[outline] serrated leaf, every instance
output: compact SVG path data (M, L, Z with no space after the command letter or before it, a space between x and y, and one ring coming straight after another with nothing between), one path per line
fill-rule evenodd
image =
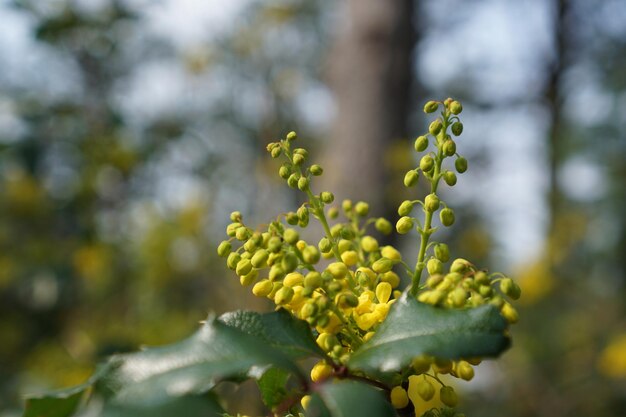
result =
M493 357L498 355L510 346L510 340L505 334L507 323L494 306L483 306L476 308L461 310L443 309L424 304L405 294L392 307L388 316L372 338L354 353L348 364L350 369L374 373L396 371L406 367L414 357L425 354L447 359L454 359L472 357Z
M287 397L288 393L286 387L290 374L282 369L276 368L269 368L257 382L261 395L264 404L271 409L272 409L278 405Z
M305 321L297 319L285 310L281 309L275 312L263 314L249 311L238 311L226 313L218 319L224 323L263 340L268 345L280 350L293 359L298 359L309 356L316 356L323 357L324 353L314 340L309 326Z
M126 405L142 405L159 404L170 397L202 394L213 388L220 381L239 376L246 375L258 378L272 365L300 376L300 371L290 359L258 338L226 325L220 321L210 317L201 329L189 338L178 343L161 347L151 348L141 352L114 356L111 360L113 370L102 377L97 386L99 390L107 392L113 402Z
M380 391L368 385L359 382L343 380L339 382L328 383L321 385L313 396L306 412L307 417L390 417L397 416L393 408Z

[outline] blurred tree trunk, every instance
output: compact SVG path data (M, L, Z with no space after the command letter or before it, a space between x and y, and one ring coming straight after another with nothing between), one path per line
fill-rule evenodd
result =
M393 141L406 138L412 83L412 53L416 37L413 25L414 1L400 0L389 2L374 0L348 0L346 4L348 17L342 20L345 24L330 55L328 72L329 82L334 91L338 109L338 114L323 159L328 167L324 178L328 189L336 193L338 198L364 199L371 204L373 213L387 215L396 208L386 207L384 190L390 175L383 157Z

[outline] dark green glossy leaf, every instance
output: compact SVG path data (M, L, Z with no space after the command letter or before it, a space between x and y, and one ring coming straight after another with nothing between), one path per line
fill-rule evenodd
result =
M113 369L98 382L97 389L106 393L115 403L127 405L144 405L159 404L171 397L177 397L205 393L216 385L220 381L243 375L259 378L271 365L300 376L300 372L294 363L278 351L257 338L244 333L217 320L210 318L199 331L189 338L178 343L166 346L153 348L140 352L115 356L110 361Z
M264 404L271 409L272 409L283 402L288 394L286 387L290 374L282 369L276 368L269 368L257 382Z
M307 409L306 417L391 417L396 416L394 409L386 399L382 392L368 385L353 381L344 381L334 383L327 383L320 386L311 401Z
M505 334L507 323L494 306L483 306L476 308L461 310L443 309L421 303L405 294L392 307L388 316L372 338L354 353L348 364L350 368L374 373L396 371L406 367L414 357L425 354L448 359L454 359L470 357L493 357L498 355L510 345L510 340Z
M315 342L309 326L306 322L295 318L285 310L281 309L275 312L263 314L249 311L237 311L227 313L221 316L219 320L246 333L261 339L268 345L280 350L293 359L297 359L309 356L316 356L323 357L324 353Z

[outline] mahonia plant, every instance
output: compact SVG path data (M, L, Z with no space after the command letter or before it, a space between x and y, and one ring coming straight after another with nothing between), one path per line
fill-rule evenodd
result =
M434 240L436 218L443 227L453 226L456 213L437 194L442 181L451 188L468 168L467 160L458 154L454 138L462 134L463 126L459 118L463 106L457 101L448 99L442 102L428 101L423 110L429 114L441 111L426 133L415 140L415 151L422 155L418 166L406 173L403 185L416 188L420 175L429 187L425 198L401 202L395 229L401 235L417 231L419 249L415 264L404 260L399 250L389 245L382 246L375 236L393 233L393 224L384 218L371 216L368 203L345 200L334 206L334 195L329 191L314 192L314 179L324 173L321 165L308 163L309 153L296 145L299 139L294 131L266 148L273 158L283 161L277 173L290 187L302 191L307 199L295 212L286 212L258 229L247 224L239 211L232 212L226 232L229 238L218 245L217 252L254 295L273 301L277 311L263 314L249 311L235 311L216 317L211 314L196 333L178 343L110 357L86 383L64 390L28 396L23 417L83 416L120 417L183 415L189 417L228 415L214 388L224 381L240 382L250 377L256 380L264 403L275 417L341 417L345 416L378 417L408 416L437 417L463 417L456 409L459 399L447 376L467 381L474 377L474 368L485 358L497 356L510 346L508 325L518 321L518 313L510 302L520 297L520 288L512 279L500 273L491 273L462 258L452 259L447 244ZM324 234L316 243L303 240L299 230L308 226L312 216L321 224ZM315 358L308 375L302 371L304 358Z
M286 213L262 228L254 229L245 223L241 212L232 212L226 232L230 238L219 245L218 254L226 259L227 267L237 272L242 286L250 286L254 295L272 300L276 305L309 324L319 346L328 355L314 365L310 372L311 382L350 377L347 370L352 355L373 337L388 315L391 308L405 293L423 303L446 309L467 309L487 304L495 306L509 323L516 323L519 315L509 301L520 297L520 288L512 279L500 273L490 273L461 258L451 259L448 245L431 240L437 229L432 223L437 215L442 226L451 227L455 221L455 212L437 194L442 182L452 188L457 182L457 176L468 169L468 161L458 153L454 136L461 136L463 129L459 116L463 106L457 101L449 99L442 102L430 101L424 107L425 113L434 113L441 107L441 115L429 124L428 132L414 140L415 151L422 154L419 165L405 174L405 187L415 187L421 174L429 186L429 192L423 200L407 200L400 203L395 230L403 235L416 230L419 236L419 250L414 268L404 261L399 250L390 245L382 246L372 234L373 228L386 236L392 232L392 225L386 218L370 216L369 204L344 199L339 207L332 205L335 196L326 190L315 194L312 187L314 178L323 174L323 168L317 164L308 164L309 152L297 146L297 134L291 131L284 140L268 144L267 150L273 158L284 160L277 173L289 186L304 193L307 201L294 212ZM450 408L456 407L458 398L453 387L446 384L438 377L444 373L469 382L474 376L474 367L482 361L480 357L457 359L441 358L433 353L414 357L407 369L402 369L393 379L393 386L384 386L389 399L396 409L404 409L412 402L416 407L438 395L441 403ZM320 222L325 235L316 243L304 241L295 227L306 228L312 217ZM431 410L423 416L451 415L463 416L444 410ZM411 284L403 290L399 273L408 275ZM305 409L310 397L303 394L302 403ZM444 163L453 159L453 169L446 168ZM368 375L355 374L360 380L369 380ZM369 382L381 387L375 377Z

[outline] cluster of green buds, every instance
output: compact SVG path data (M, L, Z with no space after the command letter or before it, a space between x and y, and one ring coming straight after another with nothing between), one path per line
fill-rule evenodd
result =
M246 225L241 212L232 212L226 232L229 237L218 246L218 254L226 259L227 266L236 272L242 285L251 287L253 295L271 300L279 308L287 309L296 317L309 323L320 347L327 353L327 358L317 363L311 370L311 378L314 382L330 378L348 361L352 352L369 340L386 317L392 305L405 291L425 303L445 308L469 308L488 303L496 305L511 324L517 321L517 312L505 298L516 300L520 295L520 289L512 280L499 273L489 274L463 259L456 259L447 267L450 257L448 245L430 240L437 229L433 222L437 215L442 226L449 227L455 222L454 211L436 194L442 179L450 188L457 183L457 175L467 171L467 160L458 154L454 138L462 134L463 126L458 116L463 108L458 101L448 99L442 102L429 101L423 110L428 114L441 109L440 115L429 125L428 132L415 140L415 150L423 154L417 167L407 172L403 180L406 187L415 187L421 175L431 186L424 200L406 200L399 207L396 231L403 235L415 230L419 233L419 251L414 269L405 263L396 247L379 245L376 235L387 235L393 231L392 223L382 217L371 217L368 203L345 200L334 206L334 195L326 190L315 194L312 187L313 178L324 174L321 165L308 163L309 154L305 149L293 147L298 135L291 131L284 139L268 144L267 150L273 158L284 160L277 173L289 186L304 193L306 200L295 212L284 213L268 224L254 229ZM455 361L423 356L414 359L410 369L401 373L390 394L392 404L399 409L438 397L442 404L454 408L459 400L453 388L442 382L438 375L445 374L464 380L471 380L480 357ZM318 220L325 232L319 241L311 243L302 239L297 228L307 227L311 217ZM409 285L402 288L399 273L407 273ZM453 169L444 169L444 162L454 160ZM421 284L423 269L428 271L428 278ZM445 408L437 411L438 415L449 415Z

